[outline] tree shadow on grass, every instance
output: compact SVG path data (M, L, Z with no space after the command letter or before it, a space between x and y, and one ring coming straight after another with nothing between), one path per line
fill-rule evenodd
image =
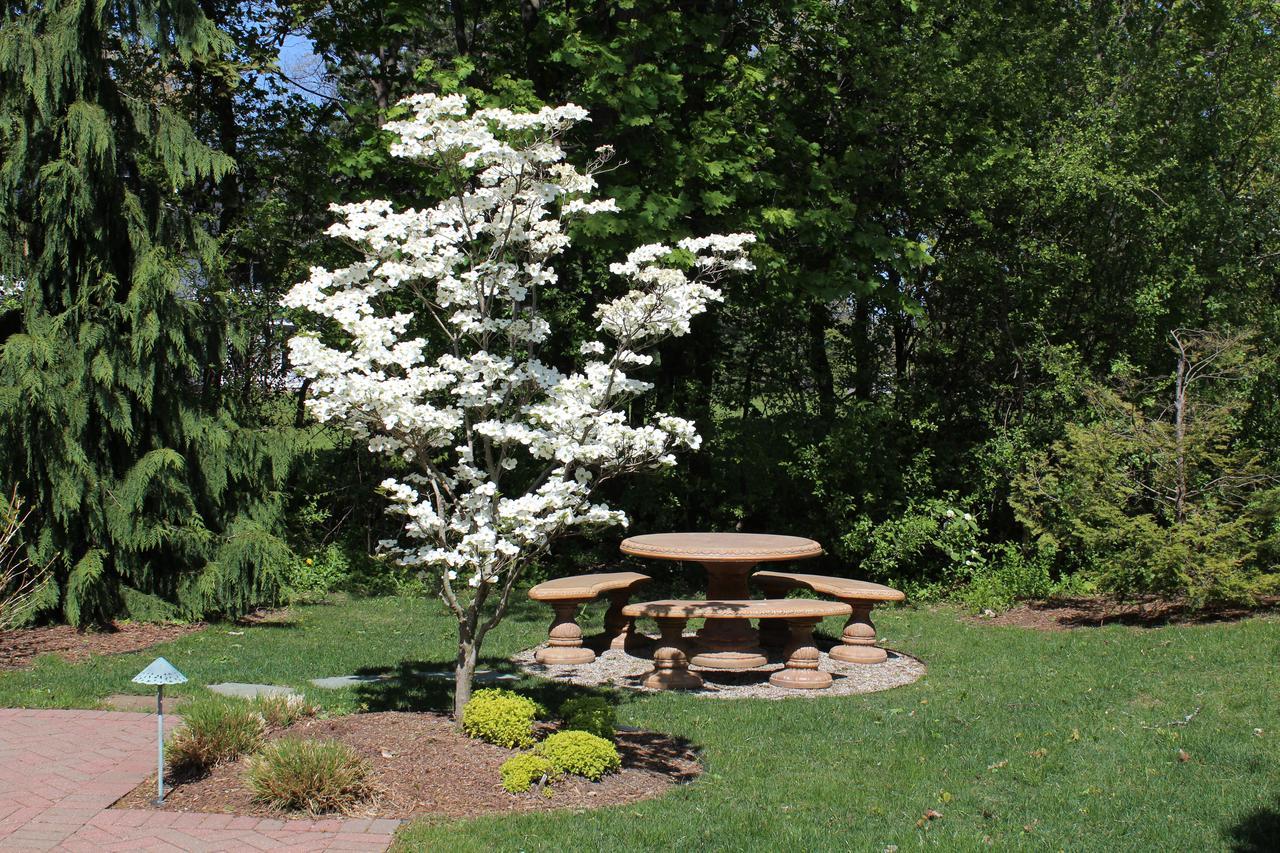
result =
M370 712L391 711L452 711L454 687L453 660L433 659L403 661L393 667L366 667L358 669L355 674L371 680L355 685L354 692L359 702ZM639 699L634 693L604 686L590 687L533 677L521 672L510 660L494 657L480 659L474 689L498 687L514 690L539 702L554 716L567 699L589 696L599 697L616 707Z
M1230 841L1230 850L1234 853L1272 853L1280 848L1280 799L1274 807L1258 809L1244 817L1241 821L1227 830L1225 834Z

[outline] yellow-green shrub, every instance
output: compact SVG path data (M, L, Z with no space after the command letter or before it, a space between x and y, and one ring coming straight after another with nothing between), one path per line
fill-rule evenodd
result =
M533 744L533 724L539 710L538 704L532 700L508 690L497 688L477 690L463 709L462 726L466 735L508 748L527 748Z
M588 696L570 699L563 703L560 713L565 729L588 732L611 741L615 739L616 731L616 716L614 708L605 700L599 697Z
M545 757L531 753L522 753L511 757L501 766L500 771L504 789L513 794L526 792L545 778L548 783L554 783L561 775L551 760Z
M618 771L621 766L620 756L614 744L603 738L584 731L563 731L550 736L535 747L534 753L550 760L557 770L568 774L580 776L596 782L604 775Z

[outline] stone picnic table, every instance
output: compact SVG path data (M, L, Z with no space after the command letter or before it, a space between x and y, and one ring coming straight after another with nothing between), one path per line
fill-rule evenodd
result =
M753 567L762 562L779 562L817 557L824 553L822 547L815 541L800 537L768 534L689 532L639 535L625 539L620 546L622 553L632 556L673 561L689 561L701 564L707 572L707 598L714 600L746 600L752 597L747 583ZM741 670L765 665L768 659L759 645L758 635L748 619L720 618L708 619L697 635L701 650L689 660L694 666L714 669Z

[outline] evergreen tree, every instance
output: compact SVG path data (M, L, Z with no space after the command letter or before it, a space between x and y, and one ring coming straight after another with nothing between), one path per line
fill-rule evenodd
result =
M0 476L32 509L26 527L34 560L54 559L54 574L44 598L75 625L101 621L120 613L127 587L159 595L188 615L237 613L275 597L289 549L276 534L293 442L285 431L251 425L220 387L236 334L220 292L219 251L190 202L201 186L218 181L234 167L231 160L202 143L180 111L183 82L192 74L236 74L219 61L231 45L191 0L19 0L7 4L0 43L0 278L14 294L0 336Z

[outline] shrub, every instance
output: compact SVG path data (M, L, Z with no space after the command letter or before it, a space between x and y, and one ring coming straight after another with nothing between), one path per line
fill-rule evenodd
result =
M171 768L177 773L197 773L202 772L221 762L234 759L242 754L256 750L262 743L266 725L263 715L252 705L244 701L210 697L195 700L184 707L182 714L184 725L169 739L166 749L166 757Z
M561 717L564 721L566 729L587 732L611 741L615 739L616 731L616 715L613 707L602 698L589 696L569 699L561 707Z
M331 543L309 557L296 559L291 565L286 585L293 600L307 602L319 601L342 585L350 578L351 569L348 557L338 545Z
M548 758L558 771L597 781L604 775L618 771L622 764L616 747L608 740L584 731L563 731L555 734L538 744L533 753Z
M508 748L527 748L533 744L533 723L540 709L539 705L532 700L508 690L497 688L477 690L463 709L462 720L463 731L469 736Z
M286 728L301 718L315 716L317 709L311 705L301 695L293 694L289 695L265 695L255 698L253 703L270 728Z
M282 809L304 810L311 814L343 811L371 795L367 765L353 749L336 741L312 741L296 739L281 739L270 744L251 760L245 777L256 798Z
M543 756L530 753L521 753L510 758L501 766L500 771L504 789L513 794L526 792L545 778L548 784L555 782L562 775L551 760Z

